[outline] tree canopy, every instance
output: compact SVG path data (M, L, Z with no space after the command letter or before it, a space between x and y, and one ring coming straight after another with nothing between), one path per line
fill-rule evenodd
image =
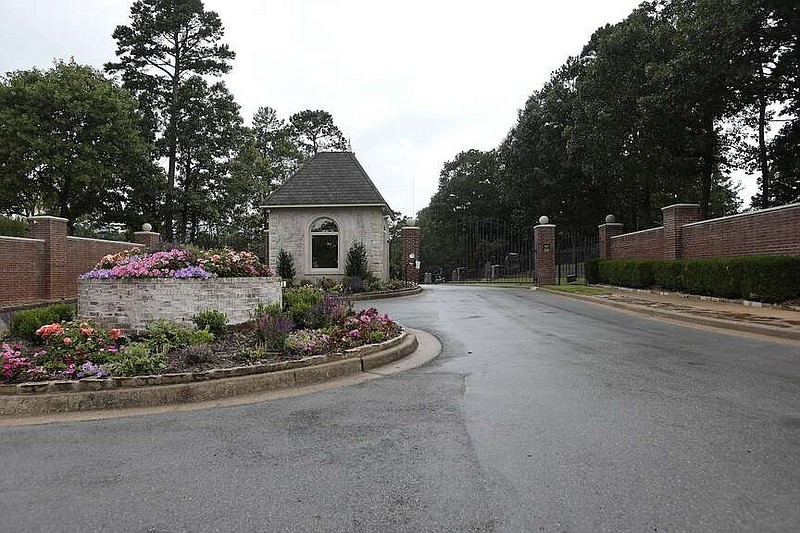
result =
M490 216L520 228L533 225L540 215L547 215L560 226L592 232L609 212L631 229L643 229L659 224L662 206L677 202L698 202L705 217L735 213L740 207L732 177L735 172L757 173L761 192L751 200L755 208L800 201L798 165L800 161L798 103L800 85L798 81L800 4L778 0L647 0L621 22L599 28L578 55L569 58L542 87L531 94L505 138L491 151L466 150L444 165L437 192L419 217L423 232L423 247L441 250L447 237L440 221L477 219Z
M221 21L216 12L205 10L202 0L136 0L132 6L130 26L121 25L112 33L117 45L118 62L107 62L105 69L111 73L120 72L124 86L138 97L143 109L149 109L153 134L160 135L159 144L161 155L167 158L167 182L164 212L166 238L171 241L175 237L173 223L176 176L179 153L188 150L187 125L197 119L189 114L199 77L212 77L228 72L231 68L229 61L236 57L227 44L220 42L224 34Z
M94 69L71 62L57 62L53 68L45 71L36 69L13 72L0 79L0 209L4 214L27 216L42 212L68 218L72 224L86 216L122 223L121 212L131 208L132 196L140 184L154 179L159 173L150 158L149 147L140 133L140 118L135 100L125 91Z

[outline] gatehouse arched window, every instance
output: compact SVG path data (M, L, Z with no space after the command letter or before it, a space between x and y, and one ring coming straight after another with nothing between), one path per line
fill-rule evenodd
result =
M312 269L339 269L339 229L337 223L330 218L325 217L321 217L314 220L310 227L310 241L311 265Z

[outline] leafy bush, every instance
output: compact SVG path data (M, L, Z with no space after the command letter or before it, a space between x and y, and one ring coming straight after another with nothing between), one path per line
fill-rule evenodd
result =
M346 293L353 294L366 291L366 285L365 280L360 277L355 277L344 277L342 283L344 289Z
M128 376L156 374L162 372L166 365L164 354L160 352L153 352L147 342L134 342L127 345L111 357L107 366L111 373L116 376Z
M306 314L304 322L306 327L310 329L320 329L343 322L352 309L352 304L342 297L330 294L325 294L320 302L314 304Z
M9 329L10 333L15 337L31 341L37 341L36 331L44 325L72 320L74 316L74 309L69 304L54 304L46 307L25 310L17 312L12 318Z
M67 377L75 377L85 363L101 364L107 362L112 355L118 350L117 341L121 336L121 331L117 329L106 331L90 321L70 321L72 322L46 324L35 332L45 344L46 348L36 354L36 363L49 372L61 372Z
M22 347L18 345L11 345L3 343L1 347L0 356L0 383L8 383L21 381L25 381L29 372L33 368L33 364L28 357L23 356L21 351Z
M208 344L214 341L214 335L208 330L204 329L200 330L189 328L168 320L161 319L150 322L147 325L146 342L152 351L164 354L172 350L180 349L190 346L201 344Z
M666 290L677 291L683 287L684 271L686 264L684 261L677 260L671 261L663 260L665 261L653 261L652 268L655 286L656 285Z
M653 260L627 259L612 259L599 262L599 277L606 283L623 286L638 288L644 288L652 286L654 282L652 267Z
M268 350L279 351L284 350L287 337L295 328L295 324L291 318L282 313L265 313L256 320L256 327L258 336Z
M742 298L766 302L778 302L800 298L800 257L780 256L752 256L744 257L679 260L602 260L598 262L598 281L622 286L641 287L656 285L666 290L682 291L694 294L731 298Z
M332 332L332 336L341 347L346 348L383 341L395 336L400 333L400 326L396 323L386 314L381 314L374 308L369 308L361 311L349 317Z
M286 311L294 322L298 328L306 327L306 322L314 306L323 301L324 293L312 285L304 285L299 287L286 289L283 295Z
M587 259L584 264L585 275L586 283L591 284L595 284L600 282L600 278L599 265L601 260L596 258Z
M221 311L210 309L199 313L192 318L192 320L199 330L208 329L215 335L219 335L225 332L228 320L227 315Z
M279 276L291 284L296 274L293 256L288 252L282 248L278 252L276 269Z
M368 263L366 246L360 241L354 241L349 249L346 260L345 271L345 276L352 278L356 277L365 280L371 278L371 274Z

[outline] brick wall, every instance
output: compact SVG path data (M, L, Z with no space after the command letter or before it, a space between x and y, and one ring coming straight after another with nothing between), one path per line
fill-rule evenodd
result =
M766 210L699 222L683 226L683 258L704 258L720 256L765 255L800 255L800 204L793 204Z
M80 238L67 236L67 220L59 217L39 216L29 218L30 239L0 236L0 308L31 303L75 298L77 294L77 277L93 268L102 256L138 246L156 243L159 235L151 232L140 232L136 233L137 243Z
M609 258L641 258L645 259L678 258L704 258L728 256L767 255L800 255L800 204L791 204L764 210L703 221L699 221L699 206L691 204L679 204L663 208L665 226L657 228L610 237ZM603 225L600 229L602 238Z
M43 280L43 272L45 240L40 240L0 236L0 307L45 299Z
M645 230L621 235L611 238L610 243L610 250L609 257L614 258L626 258L659 259L663 258L663 244L664 232L662 227Z
M282 303L281 281L277 278L252 278L190 279L182 280L165 278L156 279L78 280L78 316L91 319L108 328L116 327L124 329L128 333L142 333L146 328L146 322L153 319L165 319L190 324L192 316L199 312L211 309L225 312L231 325L246 322L259 304Z
M67 293L74 297L77 293L77 277L93 269L102 256L142 246L136 243L112 241L75 237L69 236L67 240L67 276L65 281Z

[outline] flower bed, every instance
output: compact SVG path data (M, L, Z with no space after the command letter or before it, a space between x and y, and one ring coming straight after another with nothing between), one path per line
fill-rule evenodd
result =
M76 320L44 324L36 330L34 341L8 340L2 346L1 359L0 393L24 393L50 391L93 390L151 384L166 384L301 367L310 364L358 356L399 342L404 330L387 316L372 308L354 312L350 304L340 297L323 294L311 287L291 291L285 311L280 305L262 306L257 311L259 318L239 327L227 327L224 313L210 311L191 317L197 327L187 327L175 322L160 320L149 322L145 336L129 339L118 329L107 330L88 320ZM261 370L246 370L254 366Z

